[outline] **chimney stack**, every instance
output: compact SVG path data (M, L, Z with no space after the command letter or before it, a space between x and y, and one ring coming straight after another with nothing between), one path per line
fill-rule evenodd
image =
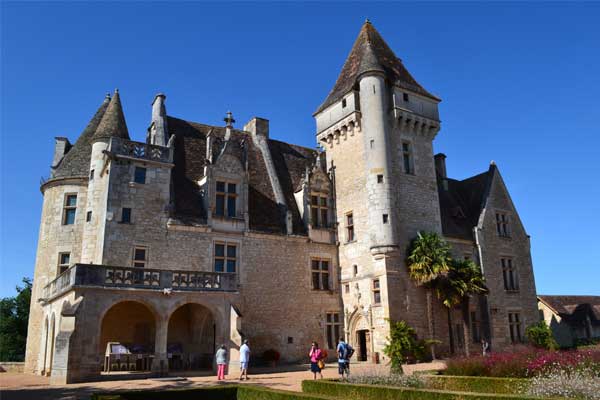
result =
M434 156L436 173L438 177L438 178L445 179L447 178L446 165L446 155L442 153L439 153Z
M269 120L257 117L253 117L244 127L244 131L250 132L253 138L257 136L261 136L268 140L269 136Z

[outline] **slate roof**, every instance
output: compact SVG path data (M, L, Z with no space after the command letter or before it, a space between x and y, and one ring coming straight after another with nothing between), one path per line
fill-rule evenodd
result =
M89 172L92 147L93 137L111 100L110 95L107 95L105 99L87 125L84 129L75 143L65 155L52 174L51 178L61 178L87 176Z
M192 122L168 116L169 135L175 135L173 179L175 210L175 218L183 222L202 223L206 218L206 211L203 207L199 187L196 182L203 177L206 160L206 137L211 129L214 140L213 149L213 161L223 149L225 128ZM249 190L248 196L250 230L279 233L285 232L285 211L278 206L261 151L254 144L248 132L232 129L230 138L225 151L248 163ZM269 139L268 144L273 161L288 208L292 214L293 230L294 234L307 234L294 198L294 189L300 186L306 169L313 165L317 153L313 150L275 140Z
M441 100L427 91L417 82L403 65L401 60L394 53L371 23L367 21L363 25L349 55L346 60L343 67L333 88L325 100L314 113L316 114L338 101L355 86L358 77L365 72L378 71L384 72L390 83L397 86L438 101Z
M102 138L104 139L112 137L116 137L129 140L130 139L122 107L118 90L116 90L94 134L94 140Z
M449 178L445 178L447 182L447 190L444 186L443 178L438 177L438 191L440 206L442 225L442 231L444 236L469 240L474 240L472 229L477 226L479 217L483 209L496 168L496 165L491 165L489 170L485 172L461 181Z
M585 317L590 313L592 318L599 322L600 322L600 296L570 295L538 295L538 299L551 308L551 309L562 317L572 322L578 322L585 321Z

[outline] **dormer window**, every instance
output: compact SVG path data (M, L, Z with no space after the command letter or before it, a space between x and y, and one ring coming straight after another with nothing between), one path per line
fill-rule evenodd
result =
M220 181L216 181L216 192L215 215L221 216L232 217L236 217L237 184L235 183Z
M311 215L311 223L313 227L328 227L328 207L327 196L324 194L312 194L310 203Z
M344 109L347 105L346 99L343 99L342 102L342 106Z

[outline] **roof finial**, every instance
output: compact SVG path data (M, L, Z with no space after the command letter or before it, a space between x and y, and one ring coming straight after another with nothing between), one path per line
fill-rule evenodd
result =
M119 89L117 88L115 88L115 94L118 94L119 93Z
M366 18L365 20L365 24L371 24L371 22L369 18Z
M492 160L490 161L490 165L491 165L495 166L496 164L494 160Z
M235 119L233 119L232 113L231 111L227 111L226 116L224 119L224 120L226 123L226 127L231 128L233 127L233 123L235 122Z

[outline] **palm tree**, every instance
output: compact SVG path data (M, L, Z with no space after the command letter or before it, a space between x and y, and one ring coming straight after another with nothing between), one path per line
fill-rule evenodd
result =
M432 291L435 287L439 277L448 274L451 262L450 247L436 232L418 232L416 237L409 246L407 253L407 265L410 278L419 286L423 286L426 288L428 325L430 340L435 338L432 303ZM431 346L432 356L435 360L435 354L434 345Z
M448 309L448 322L450 331L450 338L452 338L451 327L451 315L450 310L460 304L462 313L465 350L465 355L470 356L469 339L470 321L469 304L471 295L486 293L488 290L485 285L485 281L480 269L477 265L470 260L452 260L450 266L448 274L440 277L436 281L435 290L438 297Z

